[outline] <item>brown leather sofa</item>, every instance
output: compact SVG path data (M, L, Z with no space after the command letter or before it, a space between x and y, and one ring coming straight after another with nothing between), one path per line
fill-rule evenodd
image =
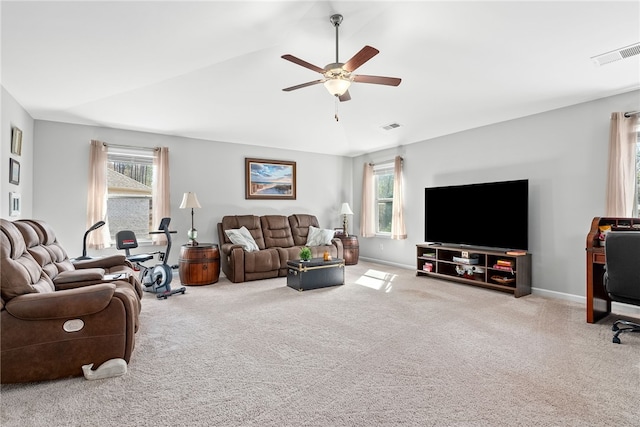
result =
M320 229L317 218L313 215L307 214L295 214L290 216L278 215L266 215L262 216L244 215L224 216L217 225L221 252L221 267L224 274L230 281L235 283L283 276L287 276L287 261L299 258L300 249L306 245L310 225ZM224 230L238 229L243 226L247 228L258 246L259 250L250 252L244 249L241 245L233 244ZM310 246L312 257L322 257L327 250L333 258L343 258L343 246L341 240L337 238L333 238L330 245Z
M121 255L73 263L57 240L51 227L43 221L29 220L8 221L0 218L1 257L0 262L0 378L2 383L30 382L82 375L82 365L93 363L95 368L110 359L121 358L128 362L134 348L142 291L131 264ZM124 280L109 280L104 274L123 274Z

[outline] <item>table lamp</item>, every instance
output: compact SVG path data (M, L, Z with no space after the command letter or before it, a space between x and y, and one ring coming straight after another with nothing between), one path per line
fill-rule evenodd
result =
M197 236L197 231L194 227L193 214L194 216L194 208L201 208L200 204L195 193L191 192L185 192L179 209L191 208L191 228L188 232L189 244L194 246L198 244L196 240Z
M347 219L347 215L353 215L353 213L348 203L343 203L342 205L341 212L340 212L343 216L343 232L345 236L348 236L347 227L348 220Z

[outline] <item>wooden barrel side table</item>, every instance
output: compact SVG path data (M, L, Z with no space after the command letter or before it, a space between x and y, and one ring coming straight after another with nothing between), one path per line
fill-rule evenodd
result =
M206 285L215 283L219 280L220 268L220 255L218 245L210 243L200 243L196 245L182 245L179 260L179 272L180 280L183 285Z
M359 244L357 236L351 235L337 234L336 237L340 238L342 242L343 246L343 256L346 265L354 265L358 263L359 257Z

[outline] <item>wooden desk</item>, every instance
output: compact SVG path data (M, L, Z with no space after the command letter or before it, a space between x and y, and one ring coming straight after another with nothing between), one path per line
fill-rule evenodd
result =
M592 221L590 229L586 239L586 297L587 323L594 323L608 315L611 311L611 301L604 288L603 282L604 268L606 261L605 252L605 248L600 246L599 233L600 235L599 226L604 225L611 225L612 230L625 231L640 231L640 218L595 217Z

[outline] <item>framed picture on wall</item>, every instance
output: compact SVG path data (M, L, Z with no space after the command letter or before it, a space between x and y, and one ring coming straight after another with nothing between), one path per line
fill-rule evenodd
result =
M285 199L296 200L296 163L291 161L270 160L245 158L245 178L246 184L245 199Z
M13 126L12 131L12 136L11 153L19 156L21 155L22 145L22 131L18 128Z
M9 177L9 183L14 184L18 185L20 181L20 163L14 159L10 158Z
M21 197L20 193L14 192L10 192L9 195L9 215L13 217L16 216L20 216L21 210Z

